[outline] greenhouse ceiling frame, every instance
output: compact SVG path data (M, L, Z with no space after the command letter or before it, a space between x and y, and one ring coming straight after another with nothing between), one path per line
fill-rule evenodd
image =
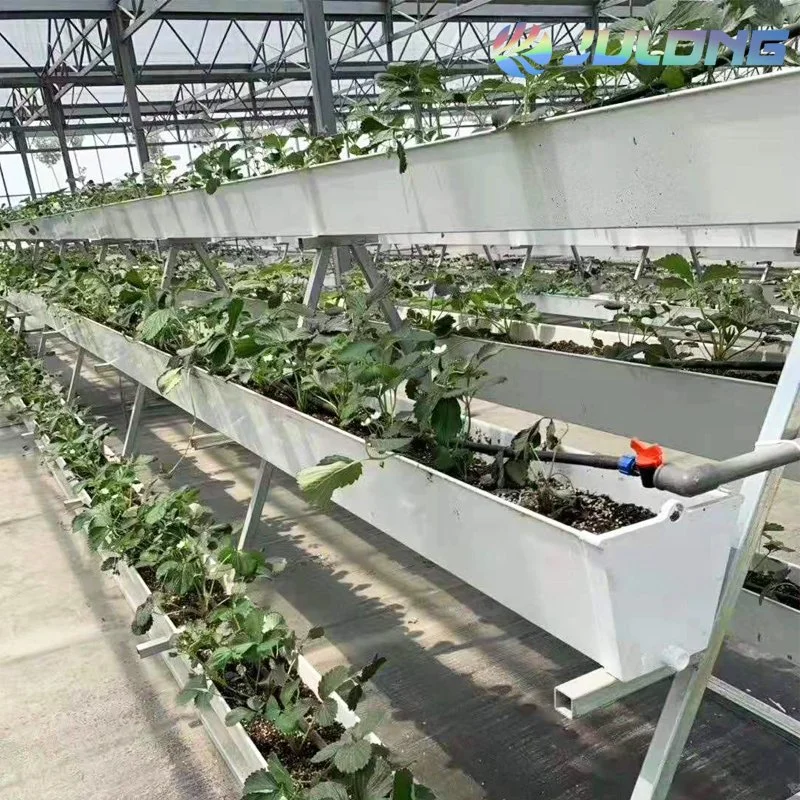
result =
M149 159L148 140L166 131L188 140L187 130L210 127L227 118L268 128L294 122L316 130L318 110L310 87L330 84L337 121L353 104L376 99L375 76L393 62L425 60L437 63L450 75L474 85L490 71L491 26L508 21L536 21L551 27L554 43L569 43L584 26L615 17L614 9L583 2L528 3L487 0L436 1L400 0L293 0L235 0L226 4L199 0L0 0L0 38L17 57L19 65L0 67L0 90L10 91L5 108L0 107L0 139L13 144L22 161L31 196L37 195L30 164L31 138L45 135L56 139L70 189L76 189L76 171L69 155L74 137L123 131L136 149L139 165ZM28 20L47 27L47 55L41 64L31 59L21 45L3 32L4 20ZM150 57L162 37L181 44L180 63L158 63ZM308 12L322 21L315 58L308 52ZM179 27L188 21L204 29L199 41L187 42ZM202 59L205 33L213 26L217 38L213 55ZM234 62L222 57L235 39L241 46L241 57ZM452 109L448 118L458 127L466 117L464 110ZM120 87L120 99L111 102L101 96L110 87ZM157 89L172 88L170 99L147 96ZM289 94L288 84L303 84L304 94ZM257 38L250 34L255 22L262 28ZM619 8L620 16L629 12L628 4Z

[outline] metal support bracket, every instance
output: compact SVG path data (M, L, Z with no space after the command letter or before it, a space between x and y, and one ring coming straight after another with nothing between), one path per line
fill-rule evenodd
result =
M75 361L66 396L67 404L75 398L77 389L77 384L79 379L85 353L84 348L79 347L77 352Z
M675 674L675 670L665 667L628 682L621 682L602 669L598 669L555 687L554 694L554 709L570 720L581 717L591 712L610 705L624 697Z
M221 274L220 274L208 253L204 244L198 240L192 243L192 248L197 255L200 261L214 282L218 290L227 295L230 295L230 289Z
M178 628L175 633L168 636L159 637L136 645L136 651L138 656L142 659L154 656L171 650L175 648L177 636L182 632L183 628Z
M643 274L648 262L649 248L648 246L643 246L641 250L640 258L634 272L634 280L639 281Z
M262 459L259 466L255 484L238 542L238 549L246 550L253 533L257 528L261 518L264 503L268 493L275 468L272 464Z
M575 266L577 270L582 271L583 269L583 263L580 255L576 246L572 245L570 248L573 258Z
M135 455L140 420L146 397L148 390L143 384L137 384L135 397L128 425L122 450L122 456L127 458Z

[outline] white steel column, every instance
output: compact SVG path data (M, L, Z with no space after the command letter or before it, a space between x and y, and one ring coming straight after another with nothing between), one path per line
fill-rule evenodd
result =
M311 312L317 309L332 253L331 247L322 247L315 253L312 269L308 279L304 296L303 303Z
M147 393L146 387L141 384L137 384L136 392L123 446L121 455L126 458L131 457L135 454L138 435L139 424Z
M252 532L256 530L260 521L264 503L270 487L272 477L275 469L273 465L262 459L259 468L254 488L240 535L237 547L241 550L246 550Z
M351 249L363 272L371 290L375 290L382 286L383 282L387 280L376 268L368 251L364 245L358 244L352 244ZM402 321L393 302L386 296L380 302L381 309L391 330L396 331L402 327Z
M84 348L79 347L76 356L76 360L73 369L66 396L66 400L68 403L73 400L76 395L77 385L83 362L85 352Z

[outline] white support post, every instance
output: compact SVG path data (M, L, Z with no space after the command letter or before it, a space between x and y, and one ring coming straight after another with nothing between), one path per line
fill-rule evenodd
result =
M311 312L316 311L319 301L332 254L332 248L323 246L316 251L311 272L308 279L304 296L303 303ZM299 319L299 325L302 326L304 322L304 318Z
M200 261L213 280L217 288L226 295L230 295L230 289L222 276L217 269L207 251L204 244L198 241L193 241L192 246Z
M649 247L646 246L642 248L640 258L634 273L634 280L638 282L643 274L648 261Z
M259 468L255 484L238 542L238 549L243 550L247 549L248 543L252 533L256 530L260 521L264 503L266 499L274 472L274 466L268 462L262 459Z
M703 270L701 265L699 261L699 256L697 248L693 247L689 247L691 259L695 275L699 278L702 274Z
M764 264L764 268L761 275L759 282L763 284L767 281L772 265L772 261L765 261Z
M109 247L108 243L104 242L101 246L97 258L97 263L102 264L106 261Z
M443 265L446 256L447 250L447 245L442 245L439 257L436 264L436 270L440 269Z
M666 800L680 757L689 735L722 645L770 507L783 472L782 467L744 479L741 491L743 500L738 519L739 545L728 567L707 649L697 665L690 665L675 676L630 800ZM758 438L758 442L770 442L796 436L800 419L800 327L796 332Z
M495 270L497 267L490 245L483 245L483 250L486 257L489 262L490 266L492 266Z
M53 332L49 331L43 327L40 332L40 336L36 352L36 358L41 359L44 355L46 343L48 338Z
M529 245L525 249L525 254L522 263L521 274L526 274L531 270L532 264L532 259L533 247Z
M76 356L76 360L73 369L66 396L67 403L71 402L76 397L77 383L79 379L84 357L85 351L82 347L79 347Z
M137 384L136 392L123 446L121 455L126 458L135 455L139 424L147 393L147 388L141 384Z
M173 280L177 262L178 250L178 246L170 241L164 263L160 288L165 290L171 287Z
M362 244L351 244L351 249L356 259L360 265L370 289L374 290L380 287L385 280L376 268L366 247ZM392 331L396 331L400 329L402 325L402 321L392 301L388 297L380 300L380 305L387 322Z
M66 251L66 241L62 239L59 243L58 250L58 255L59 257L63 257L65 255Z
M582 271L583 267L582 260L576 246L572 245L570 247L576 269Z

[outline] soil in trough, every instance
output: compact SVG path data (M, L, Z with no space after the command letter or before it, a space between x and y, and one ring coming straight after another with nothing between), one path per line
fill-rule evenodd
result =
M194 595L188 595L178 598L174 598L174 603L170 601L170 597L166 595L160 600L160 606L175 626L179 627L193 620L200 619L204 616L203 610L200 606L200 598ZM136 569L151 592L158 590L158 582L155 576L155 570L148 566L141 566ZM223 587L219 586L216 591L214 597L216 601L221 601L225 595Z
M311 742L306 741L298 753L291 747L285 736L268 721L261 719L257 719L245 726L247 732L261 753L266 758L273 754L279 759L281 763L294 779L304 787L309 787L324 773L324 765L312 764L310 760L317 752L316 748Z
M535 512L543 514L557 521L581 530L597 534L603 534L630 525L650 519L656 516L652 511L634 504L618 502L606 495L580 490L576 490L571 501L557 510L541 508L541 495L531 487L498 489L493 492L497 496Z
M788 579L773 591L770 591L768 596L774 600L793 609L800 610L800 585ZM745 588L759 594L775 579L775 575L770 572L751 571L747 573L744 585Z
M468 462L466 474L457 475L464 482L489 492L508 501L578 529L597 534L607 533L657 516L652 511L638 505L618 502L606 495L578 489L573 490L566 502L555 501L549 507L543 506L542 499L548 497L529 486L518 488L497 488L493 465L479 458L475 458ZM409 455L415 460L435 468L435 452L431 444L426 442L415 442Z

